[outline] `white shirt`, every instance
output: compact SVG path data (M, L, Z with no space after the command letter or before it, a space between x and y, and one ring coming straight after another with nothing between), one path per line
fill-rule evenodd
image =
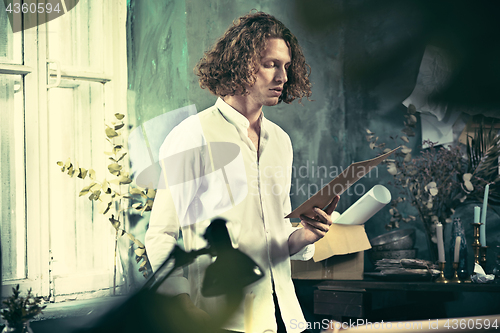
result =
M233 242L240 250L251 257L264 271L265 277L248 286L244 292L254 294L253 319L254 331L259 333L269 329L276 331L276 323L273 296L272 279L284 323L289 333L301 330L289 328L291 322L305 322L292 282L288 241L290 234L295 231L289 220L283 217L292 211L289 195L291 183L292 148L289 136L279 127L262 116L259 152L257 160L257 149L248 136L249 120L219 98L215 105L185 120L171 131L160 149L160 160L162 164L162 178L167 180L168 187L160 184L155 199L145 240L147 251L153 270L157 269L167 257L178 239L181 227L185 250L189 251L204 248L208 245L203 237L206 228L214 217L222 217L229 221L228 226ZM196 306L211 314L217 314L220 297L204 298L200 291L205 269L213 260L208 255L200 256L189 268L187 280L180 269L160 287L159 292L172 295L188 293ZM244 332L243 303L237 313L227 322L224 329ZM314 245L308 245L291 259L308 260L314 255Z

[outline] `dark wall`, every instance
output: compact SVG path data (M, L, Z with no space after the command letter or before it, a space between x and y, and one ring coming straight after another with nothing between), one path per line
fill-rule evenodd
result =
M303 106L296 102L264 109L265 115L280 126L290 135L294 149L294 167L297 172L292 184L292 206L296 207L352 162L375 157L377 153L369 149L365 136L366 127L375 132L387 143L389 135L397 135L402 128L406 109L401 103L412 92L425 46L429 41L439 44L448 41L468 59L470 54L457 36L449 36L454 30L444 27L450 24L458 24L448 11L450 3L443 1L438 5L423 1L312 0L308 1L274 0L215 0L211 1L193 0L130 0L128 27L129 111L138 125L161 114L192 104L200 111L212 105L216 98L207 91L200 89L192 69L204 53L229 26L234 19L255 9L275 15L297 36L311 69L313 88L312 101L303 100ZM342 212L375 184L386 184L390 177L382 165L361 181L358 186L342 196L337 211ZM389 219L388 206L366 223L366 230L369 238L382 234ZM417 227L417 245L421 258L428 258L422 226L418 221L401 227ZM498 223L498 216L492 213L489 217L489 227ZM453 2L453 11L463 15L467 11ZM410 148L418 149L420 138L418 133ZM470 222L470 210L465 209L464 223ZM319 167L327 167L328 174L318 174ZM472 243L472 231L468 230L468 243ZM479 73L485 82L490 75ZM393 197L398 193L390 187Z

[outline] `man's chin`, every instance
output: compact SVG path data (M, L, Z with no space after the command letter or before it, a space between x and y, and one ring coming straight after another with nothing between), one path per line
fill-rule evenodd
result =
M268 102L264 105L269 106L274 106L278 104L279 100L279 98L277 97L275 98L273 98L267 101Z

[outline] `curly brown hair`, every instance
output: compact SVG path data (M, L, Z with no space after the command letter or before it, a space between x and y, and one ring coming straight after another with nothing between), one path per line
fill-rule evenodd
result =
M291 103L294 99L299 98L299 103L304 96L308 98L311 94L311 84L309 80L310 67L307 63L296 38L284 24L271 15L261 12L256 12L241 17L235 20L232 25L216 43L211 50L207 51L194 69L199 78L200 88L208 88L212 94L223 97L248 94L246 87L251 87L255 82L255 75L259 70L261 54L267 45L267 40L271 38L281 38L286 42L291 51L291 62L287 72L288 81L285 83L279 102Z

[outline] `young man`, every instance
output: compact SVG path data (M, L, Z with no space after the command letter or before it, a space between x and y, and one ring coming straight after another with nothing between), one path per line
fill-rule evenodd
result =
M261 107L275 105L281 102L290 103L296 98L309 97L311 93L307 64L295 36L279 21L271 15L259 12L238 18L234 23L198 63L196 70L201 87L209 89L218 99L215 105L183 121L167 137L160 150L165 188L158 190L146 236L146 247L154 271L162 264L177 241L181 227L186 251L201 249L207 245L203 235L212 218L217 216L227 219L233 242L243 252L252 258L264 271L265 277L248 286L244 292L254 294L252 323L254 331L277 330L277 321L280 331L286 326L286 332L301 332L304 326L290 323L305 323L291 279L290 259L309 260L315 250L312 244L324 236L332 222L330 216L337 204L338 197L323 211L317 208L311 215L316 218L302 217L302 228L294 229L284 216L291 212L289 193L291 185L292 147L288 134L264 117ZM218 313L223 300L218 297L205 298L200 293L204 272L212 258L202 255L189 268L188 279L184 278L182 271L177 272L162 285L160 292L176 296L193 318L207 318ZM245 331L243 304L224 325L225 329L240 332Z

